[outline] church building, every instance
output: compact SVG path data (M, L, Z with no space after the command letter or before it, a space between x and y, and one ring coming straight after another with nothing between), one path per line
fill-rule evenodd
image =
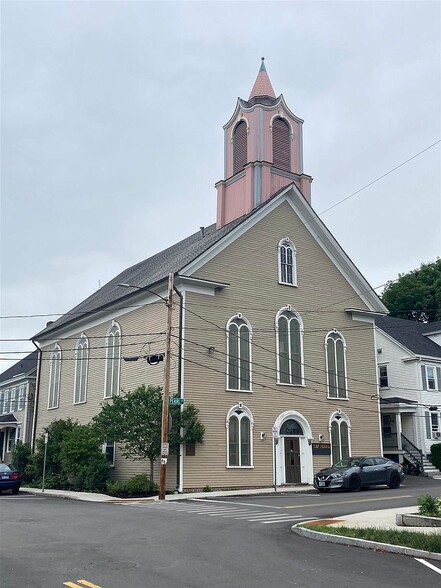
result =
M388 314L380 299L314 211L311 198L311 177L303 171L303 120L290 111L282 94L276 96L263 61L247 101L239 98L231 117L224 127L224 178L217 182L217 222L124 271L33 338L42 351L36 422L37 435L53 420L70 417L86 424L114 394L127 394L142 384L163 385L164 370L146 361L123 361L130 356L164 353L167 308L162 299L166 297L169 272L174 278L171 360L171 392L196 406L205 429L204 443L181 447L180 455L167 459L167 488L181 491L204 488L245 488L312 483L314 472L345 456L382 453L376 359L375 316ZM126 479L137 473L149 471L147 463L124 460L118 447L112 454L115 478Z

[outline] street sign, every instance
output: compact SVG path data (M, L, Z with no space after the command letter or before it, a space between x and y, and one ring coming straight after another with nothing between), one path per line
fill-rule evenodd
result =
M47 444L48 442L48 438L49 436L47 432L45 433L44 434L44 443Z
M161 446L161 455L164 456L168 456L169 454L169 443L162 443Z
M183 405L184 403L184 398L174 397L169 397L169 405L176 406Z

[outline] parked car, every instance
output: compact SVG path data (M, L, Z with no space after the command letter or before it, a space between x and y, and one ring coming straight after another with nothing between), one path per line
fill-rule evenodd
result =
M381 456L366 456L362 457L352 457L338 461L331 467L325 468L316 473L314 477L314 485L317 490L321 492L325 492L335 489L343 488L356 492L360 490L364 487L378 485L387 485L391 488L398 488L404 478L403 470L401 465Z
M4 490L11 490L13 494L18 494L22 480L22 476L13 466L5 464L0 463L0 493Z

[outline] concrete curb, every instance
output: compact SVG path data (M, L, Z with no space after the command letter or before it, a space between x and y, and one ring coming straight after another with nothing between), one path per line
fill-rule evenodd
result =
M441 553L436 553L389 544L380 543L368 540L348 537L320 532L297 526L305 522L301 522L291 527L291 531L301 536L315 540L353 546L379 551L383 551L416 557L441 561Z

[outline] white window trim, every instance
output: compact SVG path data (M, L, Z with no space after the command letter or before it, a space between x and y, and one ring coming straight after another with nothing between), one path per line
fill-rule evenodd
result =
M341 333L335 329L327 333L325 340L325 349L326 369L327 391L327 398L331 400L341 401L339 400L348 401L349 399L349 394L347 382L347 360L346 356L347 348L345 339ZM328 347L328 341L331 335L338 335L343 342L344 354L344 370L345 390L346 396L343 397L339 396L330 396L329 368L328 363L328 355L327 351ZM335 352L336 368L337 366L337 356Z
M87 385L88 375L89 353L89 343L87 337L83 332L77 342L75 354L74 386L73 401L73 405L84 404L87 402ZM81 382L81 377L83 368L85 370L84 381L84 391L80 390ZM86 357L81 359L79 357L80 353L80 349L85 350ZM81 392L84 392L84 399L77 400L77 398L81 398Z
M61 377L61 363L62 359L61 348L58 344L56 344L51 354L50 365L49 381L48 392L48 410L53 410L59 408L59 397ZM57 371L57 374L54 373L54 367ZM51 406L51 399L53 403Z
M426 387L427 391L431 392L435 392L439 390L440 388L440 384L438 381L437 366L429 364L425 364L425 369ZM430 389L429 384L428 370L433 369L435 387Z
M252 336L253 336L251 323L240 313L238 313L230 318L227 323L226 328L227 352L226 379L226 391L250 393L253 392L253 385L252 362ZM230 372L230 334L229 330L230 326L235 320L243 320L246 324L249 330L249 378L250 380L248 389L241 389L229 388ZM241 381L241 378L238 379Z
M304 350L303 346L304 330L303 321L299 313L292 308L291 305L287 305L278 311L275 320L276 342L276 383L284 386L301 387L305 387L304 368ZM299 322L300 332L300 340L301 382L300 384L289 382L291 383L281 382L280 379L280 353L279 349L280 345L279 338L279 317L286 312L292 312ZM290 374L290 380L292 380L292 374ZM291 342L289 337L289 346ZM291 359L290 361L290 367L291 365Z
M350 420L346 413L339 411L335 411L331 416L329 420L328 433L329 431L329 438L331 446L331 450L330 461L332 466L332 423L337 422L339 430L340 452L341 456L341 433L340 426L341 422L345 422L348 428L348 444L349 456L353 455L352 454L351 435L351 425Z
M113 468L115 466L116 448L116 444L115 442L111 443L105 442L102 445L102 453L107 456L107 446L113 444L113 459L112 463L109 459L109 462Z
M386 363L379 363L377 367L378 367L378 385L381 390L387 390L390 388L389 381L389 370L388 366L389 362L384 362ZM386 386L381 386L381 383L380 368L385 367L387 372L387 377L388 385Z
M296 248L293 242L288 236L283 239L279 241L278 248L278 278L279 284L285 285L293 287L298 287L297 278L297 262L296 257L297 253ZM282 280L282 266L281 253L282 247L286 244L291 248L293 261L292 266L292 275L293 279L292 283L288 282Z
M242 403L239 403L231 408L228 413L226 419L226 450L227 448L226 456L227 460L226 467L228 469L253 469L254 467L253 452L254 454L253 441L254 419L251 410ZM230 454L229 449L229 430L230 420L232 416L238 417L239 423L238 439L239 441L239 460L241 460L241 446L240 425L240 421L244 416L248 418L250 422L250 465L246 466L240 465L234 466L229 463ZM243 411L242 415L238 415L234 412L239 409Z
M119 323L113 320L106 334L105 342L106 354L105 364L104 387L103 398L107 400L115 396L119 395L121 372L121 359L122 337L122 332ZM112 340L113 342L115 334L111 332L115 329L117 329L119 335L118 358L113 357L112 360L113 363L112 372L113 375L114 366L117 365L118 374L117 377L117 389L113 395L112 393L112 389L110 389L110 395L107 394L108 390L108 372L109 352L109 337L112 336ZM114 380L111 378L111 382ZM111 383L109 387L111 388Z
M17 412L23 411L25 409L26 391L26 386L21 384L18 388L17 405Z

